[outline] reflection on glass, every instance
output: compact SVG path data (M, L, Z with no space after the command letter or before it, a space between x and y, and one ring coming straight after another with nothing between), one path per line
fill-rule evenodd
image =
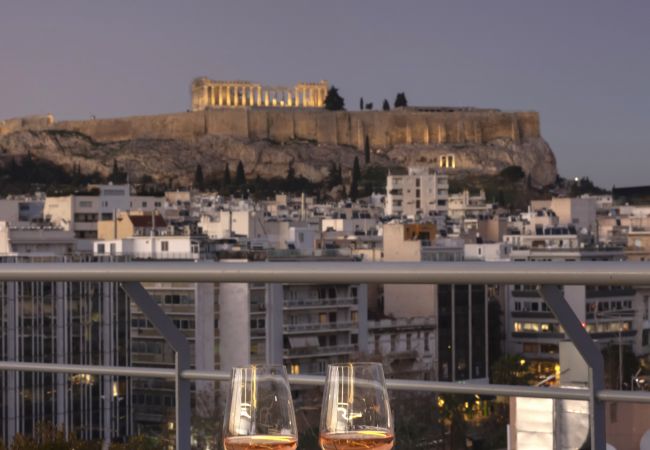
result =
M297 431L294 410L286 372L283 366L269 366L260 365L232 369L230 393L228 398L224 423L224 450L295 450L297 446Z
M382 366L374 363L357 363L353 364L329 365L321 414L320 437L320 445L323 450L341 450L364 449L387 450L392 449L394 441L393 424Z

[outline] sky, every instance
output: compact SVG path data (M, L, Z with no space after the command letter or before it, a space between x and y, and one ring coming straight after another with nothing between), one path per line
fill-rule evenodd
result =
M587 176L603 187L650 184L650 0L609 1L593 0L492 0L488 1L334 0L323 1L301 0L217 1L171 0L5 0L0 9L0 119L51 112L57 120L177 112L189 109L191 80L199 75L222 80L247 80L266 84L290 86L297 82L326 80L339 88L348 109L358 109L360 96L379 107L385 97L392 103L397 92L405 91L410 105L448 105L490 107L508 110L535 110L540 113L542 134L556 154L560 174L566 177Z

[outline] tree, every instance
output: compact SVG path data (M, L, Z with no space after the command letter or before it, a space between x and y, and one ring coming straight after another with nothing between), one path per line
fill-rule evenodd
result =
M326 180L326 184L328 189L332 189L337 186L339 186L342 182L341 167L337 165L334 161L331 161L330 164L328 175Z
M366 166L370 163L370 150L369 137L370 136L366 135L364 141L364 160Z
M383 111L388 111L390 110L390 106L388 100L384 98L382 106Z
M236 170L236 174L235 181L236 186L243 186L246 184L246 180L244 168L242 161L240 160L238 163Z
M222 181L222 187L227 187L231 186L232 183L230 171L228 162L226 164Z
M194 180L194 184L199 191L203 191L205 186L204 182L204 178L202 166L199 164L197 164L195 172Z
M368 110L372 110L373 108L373 103L371 102L367 103L366 102L365 109Z
M352 177L350 189L350 196L352 200L356 200L358 196L358 187L361 176L361 172L358 157L355 156L352 173Z
M336 111L340 110L344 110L344 99L339 95L338 90L334 85L328 91L327 95L325 99L325 108L328 110Z
M363 97L360 98L359 109L362 110L364 109L364 103L365 105Z
M530 385L534 379L534 375L529 371L528 362L520 355L513 355L505 354L492 364L490 378L490 383L495 384L520 385Z
M296 175L295 170L293 166L293 161L289 163L289 165L287 175L287 180L290 181L294 181L296 177Z
M395 108L402 107L407 107L408 103L404 92L401 92L396 95L395 103L394 101L394 106Z

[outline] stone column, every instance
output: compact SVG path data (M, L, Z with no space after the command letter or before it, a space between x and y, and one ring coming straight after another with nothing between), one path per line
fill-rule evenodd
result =
M262 104L262 90L261 86L258 86L257 89L257 99L256 104L257 106L261 106Z
M251 87L249 87L249 104L250 106L254 106L255 102L254 101L254 89L251 85Z
M269 106L269 93L268 89L265 89L264 92L264 106Z
M231 99L230 85L226 85L225 87L226 91L226 106L232 106Z
M287 91L287 106L289 107L293 106L292 99L292 95L290 91Z

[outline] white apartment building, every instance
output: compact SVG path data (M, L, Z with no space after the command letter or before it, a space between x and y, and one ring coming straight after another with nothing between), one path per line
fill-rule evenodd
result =
M150 236L135 236L121 239L103 240L96 240L92 242L92 251L95 256L124 256L137 259L191 259L196 260L201 258L201 245L198 239L187 235L154 235Z
M427 167L420 168L410 167L407 175L388 175L386 189L385 214L392 216L401 216L414 217L418 215L427 216L438 214L446 214L448 210L448 175L433 171Z
M92 239L97 239L97 221L102 220L112 220L117 211L139 210L148 212L163 209L164 201L163 197L143 196L135 196L131 194L129 185L108 185L89 186L88 192L61 197L48 197L45 201L43 213L44 219L61 228L73 231L78 241L77 250L87 252L92 251Z
M435 338L436 324L434 317L416 317L412 318L385 318L369 322L369 335L368 350L369 354L380 358L383 364L385 372L388 377L405 378L432 379L434 375L436 354L436 342Z
M468 190L464 190L460 193L454 194L450 194L448 200L448 215L453 219L462 219L466 217L476 217L489 214L493 209L492 204L486 203L485 190L480 190L478 195L471 195Z

